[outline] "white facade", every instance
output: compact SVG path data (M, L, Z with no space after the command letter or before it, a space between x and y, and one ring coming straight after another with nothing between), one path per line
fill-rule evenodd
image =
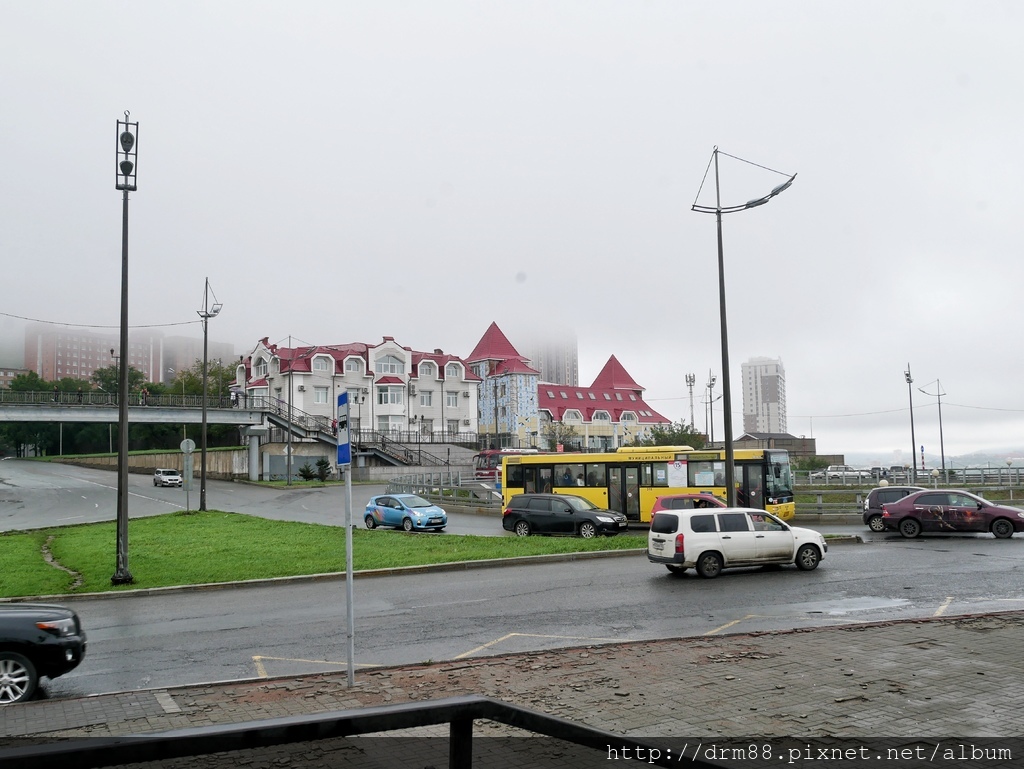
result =
M743 428L745 433L788 433L787 426L785 386L785 371L781 360L764 357L755 357L742 364L741 373L743 392Z
M477 379L461 359L436 350L432 353L417 352L397 344L392 337L386 337L378 346L359 343L314 347L282 348L262 340L237 368L236 385L248 397L269 397L280 403L288 403L293 411L334 419L338 394L348 391L350 425L352 430L372 431L393 435L418 434L424 436L441 436L477 432Z

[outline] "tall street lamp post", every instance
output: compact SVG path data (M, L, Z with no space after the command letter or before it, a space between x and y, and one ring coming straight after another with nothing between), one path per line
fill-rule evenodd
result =
M789 176L787 180L762 197L751 200L744 204L723 207L721 203L718 159L720 152L717 146L713 149L712 159L709 165L714 164L716 201L715 206L700 205L695 201L691 210L703 213L712 213L716 214L717 230L721 342L725 457L725 473L727 504L731 507L735 505L734 459L730 375L728 353L727 321L722 230L722 214L736 212L763 205L789 187L795 179L796 174ZM729 157L748 163L750 162L725 153ZM782 172L772 171L783 176Z
M120 324L120 358L127 363L117 372L118 386L118 418L119 434L117 512L117 546L116 569L110 580L114 585L129 584L134 581L128 565L128 359L128 211L129 192L137 190L137 148L138 122L129 122L130 112L124 111L125 121L117 120L115 188L123 192L122 218L121 301Z
M918 390L927 395L937 397L938 411L938 419L940 434L940 447L941 465L943 477L946 478L946 471L944 453L943 428L942 424L941 397L947 394L942 391L940 380L936 379L932 384L936 384L936 393L929 393L924 387Z
M916 480L917 471L916 452L916 440L914 426L913 402L912 387L913 381L909 362L905 374L905 380L908 385L908 389L910 405L910 420L912 443L912 449L911 454L913 466L913 472L909 482L914 483Z
M208 323L209 319L218 315L223 305L216 301L215 294L212 306L209 301L211 292L208 277L205 282L203 302L203 309L196 311L202 320L203 330L203 369L202 386L201 447L200 496L199 511L206 511L207 433L207 425L208 351Z

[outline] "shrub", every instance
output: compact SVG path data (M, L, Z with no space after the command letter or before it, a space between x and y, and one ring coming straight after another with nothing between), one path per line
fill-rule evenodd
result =
M326 482L331 472L331 466L329 460L326 458L322 457L316 461L316 476L320 482Z

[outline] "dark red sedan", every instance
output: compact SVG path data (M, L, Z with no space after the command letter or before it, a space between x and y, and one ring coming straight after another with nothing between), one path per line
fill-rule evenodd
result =
M651 516L660 511L686 509L695 509L727 506L725 502L709 494L678 494L658 497L652 507Z
M963 490L925 490L910 494L898 500L883 505L882 521L886 529L899 531L905 538L913 538L924 532L991 532L996 538L1008 538L1017 532L1024 532L1024 509L998 505Z

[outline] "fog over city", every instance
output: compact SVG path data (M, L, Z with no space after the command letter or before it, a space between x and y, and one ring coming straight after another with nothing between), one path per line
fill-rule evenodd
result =
M910 399L913 395L916 441L931 459L939 455L938 397L946 457L979 452L1024 457L1020 294L1024 221L1017 210L1024 169L1024 73L1019 52L1024 6L1011 2L583 2L146 2L44 2L0 4L0 57L5 75L0 133L0 248L4 269L0 351L10 352L26 319L113 331L119 323L122 197L115 186L116 120L138 121L138 190L129 196L130 325L197 337L205 279L224 309L210 324L210 337L248 352L262 336L277 344L377 343L386 335L411 348L467 356L493 320L514 343L548 335L577 337L581 383L588 385L613 353L641 386L650 405L671 419L691 421L685 374L695 373L694 426L704 429L703 383L721 371L716 217L690 210L694 202L715 206L714 147L719 147L721 205L741 205L797 174L792 186L763 206L726 215L722 224L735 432L742 432L741 363L753 357L780 358L785 366L788 432L817 439L818 452L910 463ZM717 400L715 433L722 430L722 400Z

